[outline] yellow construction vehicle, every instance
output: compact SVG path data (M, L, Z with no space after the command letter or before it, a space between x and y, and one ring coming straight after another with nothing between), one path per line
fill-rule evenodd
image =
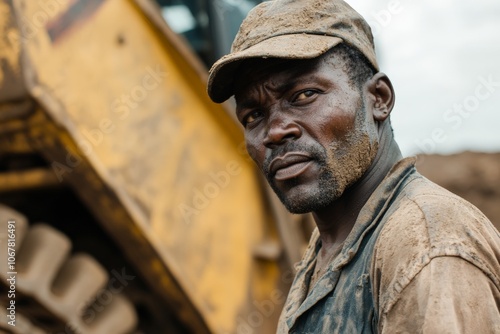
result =
M311 226L307 216L289 216L259 176L245 152L242 132L233 117L232 104L214 105L205 94L207 69L193 49L209 64L227 47L229 30L225 30L222 18L234 18L230 11L239 6L251 7L251 1L164 1L159 4L149 0L0 0L0 311L0 332L17 333L273 333L293 275L293 264L299 260ZM176 16L184 37L173 32L164 20L166 16L175 25ZM193 22L181 18L189 12Z

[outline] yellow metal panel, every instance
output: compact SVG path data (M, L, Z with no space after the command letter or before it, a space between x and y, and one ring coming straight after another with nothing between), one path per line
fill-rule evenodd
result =
M233 333L255 308L254 302L267 299L282 281L276 262L259 263L253 260L253 248L265 239L275 237L270 226L271 220L263 203L262 191L252 165L239 149L243 138L235 125L220 106L212 104L206 96L204 86L195 69L166 37L159 34L133 1L115 0L73 1L51 0L51 7L41 6L42 1L18 1L19 12L32 24L32 34L24 40L31 71L29 76L32 94L45 106L46 111L65 135L61 135L62 146L75 147L79 159L88 162L106 185L113 190L133 218L139 232L146 237L204 317L214 333ZM79 177L67 160L51 162L69 169L58 169L60 178ZM107 208L101 197L95 195L94 207ZM86 194L92 187L83 183L77 191ZM276 305L276 311L265 318L275 318L281 305ZM111 226L116 222L103 222ZM84 198L93 198L87 193Z

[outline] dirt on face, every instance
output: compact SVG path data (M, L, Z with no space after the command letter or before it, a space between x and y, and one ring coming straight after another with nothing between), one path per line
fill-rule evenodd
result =
M500 153L487 153L465 152L463 153L446 156L438 155L420 155L417 162L417 168L420 173L445 188L469 201L480 209L500 231Z
M293 213L304 213L316 211L325 208L341 197L348 187L358 181L370 166L375 158L379 144L375 136L369 136L370 131L365 125L363 121L357 121L356 128L340 143L336 142L328 147L324 148L318 144L309 147L307 152L311 153L320 167L321 172L318 176L320 186L302 190L300 197L290 196L285 195L276 184L272 175L267 173L264 173L269 183L282 202L289 211ZM364 118L365 114L364 108L357 112L359 116ZM290 186L297 185L295 179L288 182Z
M328 164L335 181L336 187L335 199L339 198L346 189L360 179L369 168L376 157L379 146L378 136L374 127L370 126L364 104L357 113L355 128L347 137L343 146L339 146L336 142L329 147L328 156Z
M346 58L334 52L312 60L273 60L249 63L243 77L236 86L237 117L244 126L248 152L263 172L269 183L288 210L294 213L303 213L322 209L330 205L342 195L346 189L360 179L373 162L377 153L378 143L377 129L370 112L365 106L369 99L361 88L356 85L347 71ZM309 156L314 162L302 172L293 177L277 176L274 162L289 154L298 154L299 151ZM257 67L266 62L264 69Z

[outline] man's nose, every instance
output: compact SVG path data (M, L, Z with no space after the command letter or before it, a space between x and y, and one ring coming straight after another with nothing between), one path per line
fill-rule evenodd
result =
M269 118L268 123L266 136L264 140L264 145L269 148L272 148L283 144L290 140L294 140L299 138L302 134L302 131L299 125L293 120L281 114L274 114Z

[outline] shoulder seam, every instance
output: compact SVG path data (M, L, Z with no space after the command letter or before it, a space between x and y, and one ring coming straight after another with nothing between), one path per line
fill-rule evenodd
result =
M414 260L411 264L415 266L413 270L402 275L389 287L390 291L387 291L390 295L398 297L391 297L384 305L380 305L382 307L380 315L382 315L387 313L399 299L401 293L421 271L426 266L435 258L440 257L458 257L474 266L483 272L500 291L500 277L490 270L489 266L479 258L471 256L471 255L461 252L458 246L450 244L445 247L435 248L432 247L429 233L426 228L427 235L428 247L420 258ZM402 195L411 203L417 207L421 214L423 219L427 221L425 212L422 209L418 202L417 202L406 193ZM450 197L452 199L459 199L458 197L448 196L445 194L434 194L438 196ZM380 239L378 237L377 245ZM383 232L382 229L380 236Z
M463 254L459 254L458 250L454 249L450 248L443 250L434 249L429 251L422 257L417 269L409 275L403 276L394 283L392 291L396 293L396 297L391 298L384 306L384 308L381 313L382 315L388 313L400 298L402 292L415 278L433 259L441 257L455 257L467 262L478 269L482 271L485 275L496 287L500 292L500 281L493 273L489 272L484 264L469 256Z

